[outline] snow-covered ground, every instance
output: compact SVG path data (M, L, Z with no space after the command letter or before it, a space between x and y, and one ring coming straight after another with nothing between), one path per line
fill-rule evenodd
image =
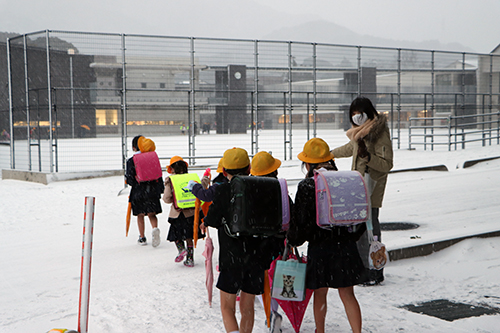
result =
M0 332L45 332L52 328L77 328L84 201L85 196L95 196L95 221L90 300L89 332L223 332L218 290L214 288L213 308L208 307L203 253L204 241L200 240L195 251L195 268L188 268L174 262L176 246L164 240L168 230L167 215L170 205L163 204L164 213L158 216L163 241L158 248L136 246L137 228L133 217L129 238L124 236L127 194L116 196L123 185L123 177L110 177L72 181L54 182L47 185L11 180L0 180L0 286ZM382 222L412 222L421 225L418 229L403 231L385 231L382 240L391 249L500 229L499 217L500 159L482 163L463 169L463 163L468 160L500 156L500 145L482 147L478 145L455 151L395 150L395 170L441 164L448 166L449 172L435 171L403 172L390 175L380 218ZM385 270L386 280L381 287L355 287L363 316L363 332L499 332L500 314L462 319L451 322L405 310L401 306L442 298L474 305L487 305L500 309L500 237L482 239L476 238L465 240L451 247L428 256L390 262ZM330 290L328 304L327 331L349 332L349 326L340 300L335 290ZM299 163L295 160L283 162L279 176L289 179L304 178ZM257 301L254 332L266 332L264 311ZM301 332L315 332L311 303L306 312ZM340 169L350 169L350 159L336 160ZM283 320L283 333L294 332L288 320ZM222 142L216 145L218 153L237 144L233 142L225 148ZM297 181L289 181L290 191L294 198ZM328 140L332 148L344 142L340 137L333 142ZM214 262L219 254L215 236ZM151 228L147 222L147 235L150 240ZM301 150L297 146L294 151L295 155Z

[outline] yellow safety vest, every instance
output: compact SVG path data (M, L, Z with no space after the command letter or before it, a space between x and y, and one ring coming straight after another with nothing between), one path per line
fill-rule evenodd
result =
M194 208L196 198L191 191L185 188L190 180L194 180L200 183L200 179L197 173L187 173L185 174L173 175L169 176L172 185L172 189L174 200L174 207L181 209Z

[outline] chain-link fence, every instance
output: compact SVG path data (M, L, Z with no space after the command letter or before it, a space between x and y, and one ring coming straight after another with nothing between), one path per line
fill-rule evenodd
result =
M238 145L252 154L264 149L282 160L294 159L308 138L327 137L334 131L343 131L350 126L347 114L350 103L358 95L369 96L379 112L387 114L395 148L411 148L430 141L440 126L488 131L489 144L498 144L500 82L500 55L323 44L298 42L173 37L53 31L46 30L9 39L0 58L0 72L8 79L1 92L0 118L3 140L0 145L1 167L46 172L121 169L131 153L130 140L139 133L154 140L161 160L165 160L174 155L181 155L193 164L216 164L225 149Z

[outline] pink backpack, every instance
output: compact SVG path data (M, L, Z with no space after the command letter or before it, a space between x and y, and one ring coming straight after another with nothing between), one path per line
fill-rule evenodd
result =
M333 226L344 226L353 225L366 222L368 220L370 211L370 200L364 180L360 173L356 171L331 171L323 169L314 172L316 199L316 214L318 226L328 229Z
M136 171L136 180L139 182L149 181L156 180L162 176L162 171L157 153L154 151L150 152L135 154L133 157L134 162Z
M282 212L282 230L285 231L289 229L290 215L290 206L288 192L288 188L286 179L279 179L280 186L281 190Z

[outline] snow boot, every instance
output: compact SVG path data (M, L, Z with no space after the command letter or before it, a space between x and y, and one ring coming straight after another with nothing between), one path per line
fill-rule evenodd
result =
M186 259L184 263L185 266L189 267L193 267L194 265L194 250L192 246L188 246L187 249L187 255Z
M153 228L152 233L152 246L155 247L159 246L160 242L161 242L160 236L160 232L159 228Z
M275 311L272 311L271 314L271 318L270 333L281 333L282 331L281 329L282 317L280 314Z
M180 262L183 260L187 253L187 251L184 245L184 242L182 241L175 241L178 251L178 254L175 259L175 262Z

